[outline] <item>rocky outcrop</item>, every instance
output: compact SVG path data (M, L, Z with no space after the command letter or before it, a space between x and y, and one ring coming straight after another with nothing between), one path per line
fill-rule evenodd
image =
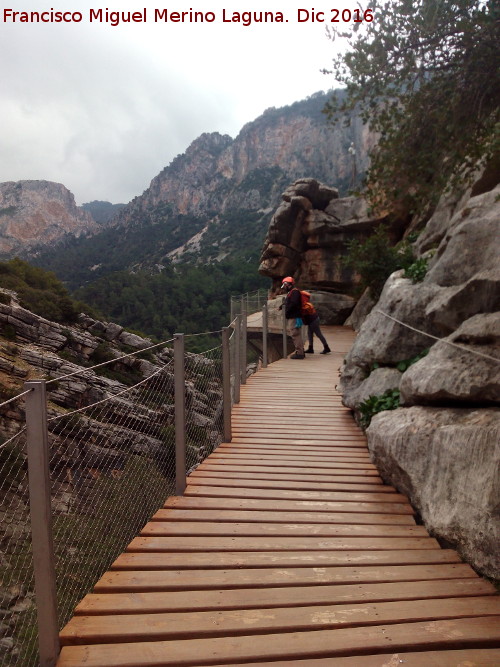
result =
M410 367L402 376L400 388L402 405L429 404L433 405L468 404L487 405L500 404L500 316L497 312L474 316L466 321L451 335L443 339L432 347L428 355Z
M272 217L262 251L259 272L273 279L271 293L275 294L279 290L282 278L288 275L294 276L299 286L313 292L313 302L318 306L323 322L327 324L343 324L354 308L356 300L352 295L360 277L351 269L344 266L343 259L348 252L348 243L354 240L363 241L379 224L386 223L390 231L396 236L401 233L402 223L394 219L389 223L387 216L377 218L369 214L366 200L353 197L339 198L338 189L327 186L312 177L296 181L283 192L281 203Z
M13 293L1 291L11 302L0 304L0 358L0 388L3 394L16 395L22 391L24 381L43 377L48 380L49 424L66 423L65 413L104 402L98 417L83 413L79 418L84 427L79 436L79 447L75 450L69 450L60 436L67 427L49 426L51 447L55 453L54 466L72 469L91 457L106 464L117 456L122 460L135 453L155 458L165 451L164 430L174 423L173 391L172 348L140 352L152 346L152 341L126 331L114 323L101 322L82 314L78 324L65 326L49 321L22 308ZM220 437L217 424L222 408L222 397L219 379L213 371L214 379L209 379L213 365L211 361L197 355L188 355L186 370L189 419L194 427L203 427L203 436L190 440L191 464L203 455L207 447L214 447ZM0 413L0 433L9 437L18 431L24 419L24 412L6 406ZM144 390L132 388L160 374L162 379L161 388L145 383Z
M428 270L422 283L414 283L400 271L389 276L378 301L366 318L362 317L357 340L346 357L340 383L344 403L360 417L362 402L364 409L387 391L400 390L400 405L374 415L367 430L369 449L385 480L407 494L433 534L451 544L483 574L500 579L498 516L500 441L500 340L499 283L500 249L498 242L500 214L500 186L474 196L473 186L467 193L454 194L443 199L415 244L417 255L428 260Z
M493 408L441 408L420 406L380 413L374 417L367 431L370 452L383 478L408 496L413 506L417 509L430 533L458 550L462 557L483 574L498 579L500 572L500 525L498 521L498 499L500 495L499 469L500 463L500 410Z
M73 195L61 184L45 181L0 182L0 257L12 257L17 254L22 255L33 252L36 248L55 244L67 236L77 236L97 232L100 228L89 213L76 206Z

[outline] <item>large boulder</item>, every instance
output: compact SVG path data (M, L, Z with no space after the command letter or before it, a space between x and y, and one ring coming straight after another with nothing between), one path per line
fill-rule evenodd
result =
M409 359L419 354L433 343L433 339L423 333L400 325L400 321L431 335L435 333L425 319L425 311L428 304L435 296L439 288L431 284L416 285L404 277L402 270L392 274L387 281L377 304L365 320L351 349L346 356L340 384L341 391L356 388L351 386L353 380L359 384L370 371L373 364L395 366L399 362ZM362 374L355 372L356 368L361 370Z
M439 245L431 266L424 281L438 284L443 286L458 285L463 284L480 272L498 269L500 265L500 245L498 241L500 210L500 185L491 191L470 199L465 207L459 210L451 220L447 233Z
M373 230L383 222L389 223L387 216L377 217L371 213L365 200L355 197L338 198L338 191L313 179L301 179L290 185L282 195L283 201L272 217L264 244L259 271L273 280L272 293L276 293L284 276L293 275L301 287L345 295L351 295L360 278L351 267L344 266L343 259L347 254L350 240L365 240ZM390 220L390 226L396 237L401 234L400 221Z
M451 335L432 347L429 354L409 368L404 374L401 383L401 402L406 405L431 404L437 405L458 403L481 404L500 403L500 312L475 316L468 320Z
M500 495L500 408L469 409L425 407L412 407L382 412L373 418L367 432L370 453L384 480L408 496L412 504L419 512L428 530L451 545L480 572L495 579L500 578L500 524L498 520L498 499Z
M383 395L386 391L399 388L402 375L400 371L395 368L384 367L375 369L370 373L366 379L362 380L360 384L355 383L354 388L348 389L343 393L343 404L352 409L356 408L371 396Z
M500 267L479 272L462 284L441 289L436 296L428 305L426 309L426 318L440 333L447 335L455 330L466 320L479 313L490 313L500 311Z

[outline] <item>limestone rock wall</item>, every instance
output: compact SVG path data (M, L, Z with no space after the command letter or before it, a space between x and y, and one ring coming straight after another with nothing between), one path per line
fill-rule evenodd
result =
M85 233L95 233L100 228L88 212L76 206L73 195L61 184L45 181L0 182L0 257L10 257L28 252L42 245L51 245L68 235L79 236Z
M342 261L348 251L347 242L357 239L364 240L379 224L386 223L395 236L402 232L403 222L385 217L375 218L369 213L366 201L355 197L339 198L339 191L310 177L296 181L283 192L282 201L272 217L262 251L259 272L271 278L273 282L271 292L274 296L278 293L283 277L290 275L295 278L300 288L310 290L324 324L343 324L352 311L356 302L353 294L359 277L351 268L346 268Z
M432 534L458 549L462 556L482 573L496 579L500 578L499 526L498 522L500 443L500 190L500 185L474 196L474 185L468 192L444 198L416 242L416 253L428 259L428 270L422 282L414 283L398 271L388 278L379 300L369 313L356 318L356 308L352 316L359 329L357 340L345 360L340 383L344 403L360 418L363 401L388 391L400 390L399 408L375 414L367 430L369 449L385 480L407 494Z

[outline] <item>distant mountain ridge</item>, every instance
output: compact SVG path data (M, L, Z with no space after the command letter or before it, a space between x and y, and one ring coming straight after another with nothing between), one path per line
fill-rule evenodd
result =
M282 191L297 178L311 177L336 187L344 194L359 181L368 164L368 151L374 139L358 117L353 117L350 127L329 125L323 110L332 93L317 93L306 99L280 109L270 108L255 120L246 124L235 139L216 132L202 134L152 180L149 188L122 208L107 228L89 238L65 241L65 246L42 254L38 260L41 265L54 271L73 288L117 270L156 272L166 265L180 261L202 263L232 259L255 262L256 266L272 212L278 205Z
M24 181L0 183L0 258L10 258L18 254L28 256L35 252L42 246L57 243L67 235L77 238L85 234L95 234L100 230L100 226L88 212L76 206L73 194L63 185L47 181L25 180Z
M116 217L118 213L125 205L121 203L115 204L105 201L94 200L93 202L86 203L81 206L82 209L90 213L93 218L97 223L104 224L108 223Z

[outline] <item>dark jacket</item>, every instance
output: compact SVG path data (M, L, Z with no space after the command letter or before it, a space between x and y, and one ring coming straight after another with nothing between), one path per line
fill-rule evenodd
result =
M285 317L289 319L301 317L301 298L300 289L294 288L286 295L285 304Z

